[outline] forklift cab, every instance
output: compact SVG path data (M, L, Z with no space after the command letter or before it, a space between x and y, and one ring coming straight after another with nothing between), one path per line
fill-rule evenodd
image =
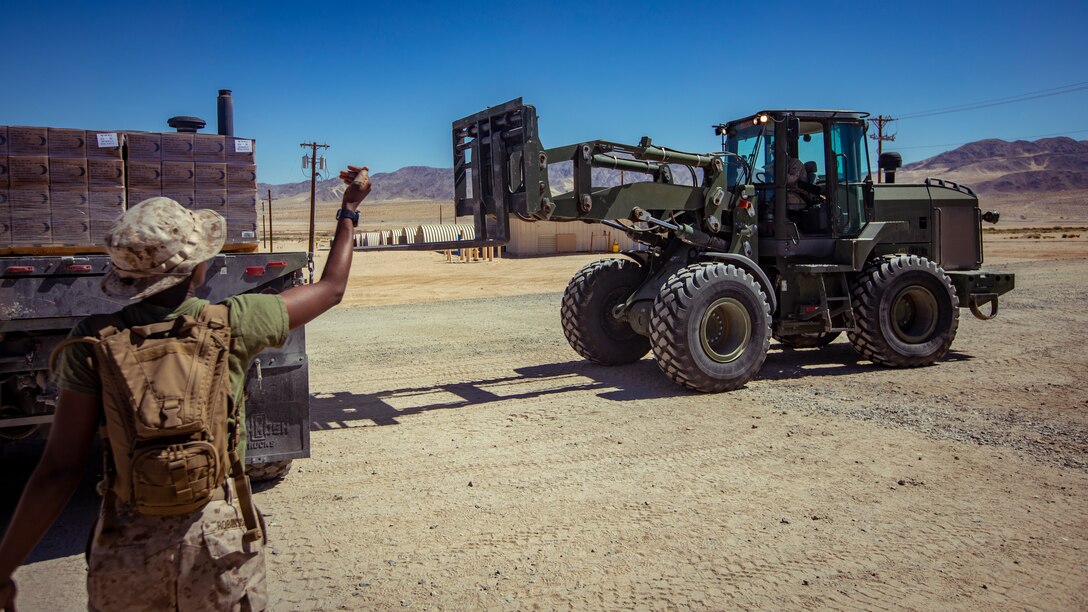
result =
M866 113L839 111L764 111L751 117L726 124L723 131L726 138L726 151L746 160L751 176L747 178L744 163L729 164L729 185L744 181L754 185L759 204L759 232L762 245L773 247L776 241L790 241L796 246L785 251L798 255L797 243L803 238L832 239L857 236L866 224L872 207L872 187L866 138Z

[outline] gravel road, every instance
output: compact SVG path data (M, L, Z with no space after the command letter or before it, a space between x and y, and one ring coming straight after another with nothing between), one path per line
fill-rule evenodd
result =
M467 299L427 303L428 270L442 268L433 254L395 255L360 266L349 303L310 325L313 454L257 500L269 512L271 595L276 609L656 608L1081 609L1088 607L1088 361L1086 357L1088 241L994 240L992 263L1017 272L1018 287L992 322L977 321L964 310L952 353L935 367L891 371L860 360L843 338L823 349L788 350L774 343L760 375L739 391L718 395L691 394L667 381L650 357L623 368L596 367L578 358L563 338L558 318L561 285L588 257L506 261L474 267ZM57 527L19 576L25 609L79 609L84 565L71 539L83 534L70 526L93 507L93 495L84 490L65 525ZM559 284L517 282L525 268L565 268ZM382 278L419 281L397 301ZM365 307L369 278L384 305Z

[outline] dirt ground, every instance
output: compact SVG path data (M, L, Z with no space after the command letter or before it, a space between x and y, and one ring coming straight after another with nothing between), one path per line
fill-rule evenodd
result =
M598 255L451 264L435 253L359 255L346 302L308 327L312 401L312 458L297 461L286 479L256 495L269 516L271 596L275 609L667 609L1088 609L1088 311L1088 231L1073 239L1011 232L987 236L988 266L1016 272L1018 288L1003 301L999 318L983 323L962 310L959 334L947 359L917 371L884 369L860 360L843 338L823 349L788 350L774 343L760 375L739 391L718 395L691 394L666 380L650 357L628 367L590 366L565 343L558 316L561 291L574 271ZM82 543L96 501L88 486L18 576L24 610L75 610L84 607Z

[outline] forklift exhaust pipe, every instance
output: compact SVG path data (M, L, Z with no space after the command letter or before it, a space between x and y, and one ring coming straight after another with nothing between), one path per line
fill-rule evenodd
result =
M234 136L232 91L228 89L220 89L217 101L217 114L218 134L226 136Z

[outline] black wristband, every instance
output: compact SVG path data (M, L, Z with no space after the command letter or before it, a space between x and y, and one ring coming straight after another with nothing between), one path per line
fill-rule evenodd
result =
M345 208L340 208L336 214L336 218L338 221L343 218L347 218L351 219L354 227L358 226L360 215L358 211L352 211Z

